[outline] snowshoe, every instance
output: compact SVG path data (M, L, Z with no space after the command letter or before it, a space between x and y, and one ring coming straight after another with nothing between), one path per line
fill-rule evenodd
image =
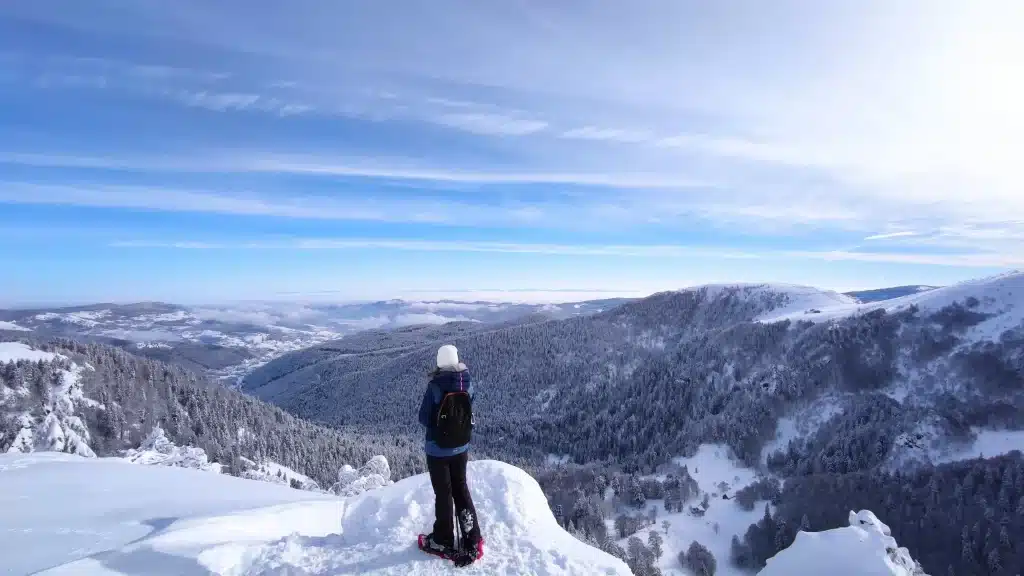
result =
M466 542L466 548L463 550L475 560L479 560L483 557L484 549L484 540L481 538L474 543L470 542Z
M418 534L418 547L425 552L442 558L451 560L457 551L452 547L436 543L430 535Z
M430 535L419 534L418 537L418 547L424 552L452 561L456 566L461 567L467 566L483 557L483 539L479 540L470 549L454 548L439 544L433 541Z

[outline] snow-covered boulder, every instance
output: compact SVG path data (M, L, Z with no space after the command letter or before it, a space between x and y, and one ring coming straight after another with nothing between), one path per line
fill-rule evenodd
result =
M201 448L189 446L183 447L177 446L167 438L163 429L157 425L150 433L137 449L129 449L123 457L129 462L140 464L170 466L195 469L204 471L221 472L221 465L209 462L206 452Z
M840 576L926 576L922 568L911 556L906 548L898 546L887 525L880 521L871 511L849 512L849 526L821 532L798 532L793 544L767 561L766 567L759 572L759 576L815 576L819 575Z
M331 492L343 496L353 496L392 484L390 466L385 456L378 455L371 458L362 468L356 469L346 464L339 471L339 481L331 487Z
M449 562L421 553L414 544L417 534L429 531L433 520L433 491L425 473L349 499L288 489L282 486L175 467L131 465L114 458L86 459L53 453L28 455L0 455L0 494L19 495L0 517L0 553L4 566L21 575L44 569L46 574L152 574L156 567L181 576L220 574L331 576L345 574L372 576L415 576L447 573L471 575L512 574L559 576L630 576L627 564L572 537L558 525L537 482L521 469L496 461L470 461L467 472L486 544L484 557L473 565L456 571Z

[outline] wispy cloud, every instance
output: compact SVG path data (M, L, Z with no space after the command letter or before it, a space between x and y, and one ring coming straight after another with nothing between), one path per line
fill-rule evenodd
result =
M843 261L912 264L954 267L979 268L999 268L1024 266L1024 253L989 253L985 252L977 253L949 253L881 252L839 251L811 251L807 252L788 252L788 256L810 258L829 261Z
M659 139L653 143L659 147L683 150L718 156L773 164L797 166L815 166L826 162L807 152L782 145L722 135L686 134L677 134Z
M584 126L586 127L572 129L562 132L561 137L567 139L601 141L627 143L639 143L650 142L654 137L650 132L643 130L635 130L608 128L603 128L592 126Z
M517 206L492 206L468 204L450 200L441 205L429 199L410 197L401 198L316 196L312 195L237 193L232 194L158 187L97 185L91 184L69 185L47 185L7 183L0 187L0 203L54 205L135 209L170 212L212 213L245 216L264 216L282 218L316 220L340 220L444 224L459 224L477 226L515 225L527 220L536 221L536 214L526 216L512 209Z
M643 203L631 205L615 198L592 200L588 197L554 196L542 199L522 199L512 196L496 200L488 195L468 194L462 192L398 193L301 194L284 190L242 191L212 191L200 189L179 189L157 185L111 185L88 183L53 185L0 181L0 204L54 205L188 213L202 213L317 221L337 220L440 225L455 225L474 228L501 227L600 231L611 225L622 227L643 225L659 211Z
M211 250L216 249L301 250L339 250L384 249L409 251L510 253L585 256L671 257L688 256L708 256L738 259L757 258L756 254L733 250L672 245L592 245L540 244L470 241L433 241L398 239L372 239L295 238L282 240L259 240L240 242L170 241L154 241L146 240L112 242L110 247L129 248L157 248Z
M213 92L203 91L193 92L181 90L166 92L170 97L187 105L217 111L241 110L270 112L283 116L308 113L316 110L311 105L295 102L288 102L276 97L252 93L226 92Z
M277 240L226 241L188 241L130 240L113 242L109 246L120 248L147 248L203 250L355 250L378 249L407 251L507 253L593 257L671 258L700 257L730 259L783 259L921 264L962 267L1012 267L1024 265L1024 253L968 253L865 252L853 250L799 250L765 249L748 251L717 247L662 244L610 245L518 243L479 241L430 241L403 239L313 238L290 238Z
M541 120L518 118L489 113L452 113L440 115L432 120L436 123L476 134L498 136L522 136L536 133L545 129L549 125Z
M912 231L897 231L899 232L884 233L872 235L865 237L864 240L867 241L889 239L910 237L920 235L916 232Z
M711 188L718 186L714 181L659 171L635 172L599 170L572 172L523 170L519 171L488 170L476 167L462 168L455 166L426 167L417 165L407 159L386 160L381 158L333 157L327 154L295 154L254 151L212 150L206 153L191 155L166 155L162 157L121 155L98 156L28 153L0 153L0 163L6 163L42 167L90 168L145 171L207 173L265 173L302 174L481 184L560 184L630 188L668 189Z

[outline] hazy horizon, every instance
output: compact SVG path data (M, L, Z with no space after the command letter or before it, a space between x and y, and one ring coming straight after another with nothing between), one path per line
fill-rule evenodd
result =
M400 292L391 297L339 299L330 293L282 294L260 299L227 299L219 300L185 299L176 301L155 299L141 299L74 301L0 302L0 309L15 310L25 310L51 308L69 308L100 305L162 304L199 307L206 306L247 306L299 304L320 305L336 305L369 304L388 301L429 302L449 301L466 303L481 302L500 304L559 304L624 298L629 299L644 298L660 292L691 289L710 284L763 284L760 282L708 282L661 289L648 292L640 291L635 292L594 289L568 289L546 290L523 288L468 290L447 292L413 291ZM875 290L903 286L943 286L918 283L911 284L842 288L811 286L822 290L846 293ZM785 282L764 283L764 284L799 285ZM976 279L972 277L963 280Z

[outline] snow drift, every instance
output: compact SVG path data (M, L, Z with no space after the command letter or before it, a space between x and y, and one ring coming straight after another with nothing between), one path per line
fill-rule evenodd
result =
M414 546L417 533L429 531L433 516L433 495L427 475L414 476L349 499L295 490L278 485L172 466L137 466L118 458L84 458L58 453L0 455L0 534L0 557L11 574L80 575L169 574L188 575L239 575L300 574L305 576L350 574L414 576L449 572L453 568L447 561L428 556ZM520 469L495 461L471 461L467 470L486 541L485 557L459 574L630 575L626 564L573 538L558 526L536 481Z
M907 548L898 547L895 539L891 537L889 527L883 523L871 511L849 512L850 526L816 533L798 532L793 544L767 561L766 567L759 572L759 576L805 576L818 575L841 576L926 576L918 563L912 559Z

